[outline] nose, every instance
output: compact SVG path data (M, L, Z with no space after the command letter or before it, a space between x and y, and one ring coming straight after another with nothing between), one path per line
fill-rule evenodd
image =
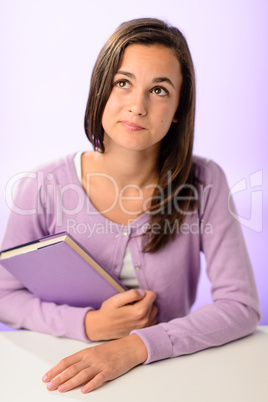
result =
M128 111L134 115L139 116L145 116L147 113L147 104L146 95L141 91L134 91L132 94L128 107Z

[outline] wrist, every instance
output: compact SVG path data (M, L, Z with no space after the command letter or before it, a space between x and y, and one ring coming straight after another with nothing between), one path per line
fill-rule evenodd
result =
M143 363L147 360L148 356L148 352L146 347L144 343L139 336L135 334L131 334L124 338L121 338L127 341L130 352L133 354L133 357L138 365Z
M87 337L90 341L98 341L96 331L98 320L98 310L90 310L86 313L85 318L84 324L85 328L85 332Z

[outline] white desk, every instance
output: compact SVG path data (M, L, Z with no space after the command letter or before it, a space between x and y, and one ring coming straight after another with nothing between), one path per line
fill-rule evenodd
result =
M42 375L62 358L88 346L82 342L56 338L51 336L28 331L14 332L0 332L0 402L21 402L65 401L134 402L161 402L165 401L170 402L264 402L268 401L268 326L259 328L253 335L220 347L207 350L194 354L158 362L145 366L139 366L125 375L103 386L94 392L84 395L80 392L80 388L61 395L58 391L48 392L41 380Z

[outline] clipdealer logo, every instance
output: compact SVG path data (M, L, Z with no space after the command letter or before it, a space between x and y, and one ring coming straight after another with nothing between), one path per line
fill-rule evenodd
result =
M264 171L260 170L250 175L247 181L245 177L242 179L233 186L230 190L228 200L228 206L230 214L242 225L247 228L256 232L262 232L263 226L263 172ZM231 200L233 196L241 192L245 193L248 199L250 210L250 217L248 218L238 215L233 209L231 204Z
M47 215L56 213L56 221L58 226L63 225L64 217L73 216L78 213L85 207L88 215L95 215L99 213L104 213L112 209L118 200L120 208L131 215L133 212L126 210L124 206L124 200L129 199L125 192L130 186L125 186L120 192L115 181L111 176L105 175L106 178L112 181L115 189L115 196L111 205L104 211L99 212L90 207L88 198L85 195L83 188L76 183L64 185L52 182L54 177L52 173L45 175L43 171L35 172L25 172L14 175L8 182L6 188L6 202L10 209L17 214L24 215L44 214L43 199L47 198ZM240 180L234 185L230 189L228 196L228 209L233 218L245 227L256 232L262 232L263 228L263 170L259 170ZM16 205L15 200L15 191L19 182L25 179L31 184L32 192L34 188L39 194L35 202L24 203L21 205ZM249 218L239 215L236 211L232 200L234 196L242 193L249 206L250 212ZM212 187L212 185L200 186L199 190L191 185L195 199L199 201L200 205L200 214L204 213L206 195ZM179 199L180 201L180 186L173 201L175 209L181 213ZM135 197L141 197L141 189L134 187L137 193ZM165 197L161 187L157 186L159 191L159 197ZM135 214L141 211L134 211ZM190 213L186 211L186 216ZM146 210L146 204L143 209Z

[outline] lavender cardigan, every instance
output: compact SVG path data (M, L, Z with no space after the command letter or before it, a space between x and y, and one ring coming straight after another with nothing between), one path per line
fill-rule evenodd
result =
M253 274L239 225L228 209L235 210L230 197L228 206L229 191L224 174L219 166L213 162L194 156L196 173L203 183L198 187L199 209L187 216L178 234L177 227L171 227L167 222L165 230L175 230L175 237L157 253L142 253L144 238L141 234L145 231L148 218L147 214L142 215L128 226L124 226L111 222L98 212L87 197L76 174L72 154L65 158L28 174L20 183L1 247L5 249L51 234L66 230L94 255L97 261L118 277L121 268L126 246L130 249L132 261L140 288L153 290L157 295L156 304L159 310L158 322L155 326L132 331L142 339L148 350L147 363L161 359L192 353L210 347L220 345L252 333L258 324L260 317L258 297ZM84 328L85 313L91 308L80 308L44 302L34 296L17 280L2 267L0 267L0 320L13 328L25 328L54 335L88 341ZM193 312L189 312L195 299L200 271L200 252L205 253L207 274L211 282L213 304L207 304Z

